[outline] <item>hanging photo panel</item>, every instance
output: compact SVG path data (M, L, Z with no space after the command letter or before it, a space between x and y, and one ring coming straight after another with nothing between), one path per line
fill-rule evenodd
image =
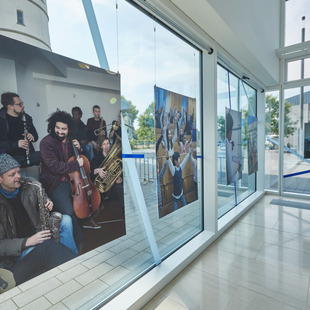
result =
M227 185L236 182L242 178L242 160L241 125L241 112L236 111L231 109L225 108L226 118L226 125L225 129L226 135L225 141L226 151L226 173Z
M304 154L304 158L310 158L310 123L308 122L309 123L304 123ZM289 142L287 146L288 147L290 147Z
M247 136L248 156L248 175L250 175L258 171L258 167L257 148L257 117L252 116L248 114L247 121Z
M197 170L196 129L196 99L184 96L155 86L154 90L155 96L155 108L156 132L155 134L156 142L157 188L158 202L158 210L160 218L198 199L197 186Z

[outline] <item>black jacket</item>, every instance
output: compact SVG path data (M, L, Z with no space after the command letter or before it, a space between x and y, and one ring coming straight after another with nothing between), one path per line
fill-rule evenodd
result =
M0 111L0 153L7 153L9 154L18 149L18 140L9 140L8 135L9 128L6 116L7 116L6 110L7 109L3 108ZM32 134L34 138L34 142L38 141L38 134L33 124L32 117L25 113L26 117L26 124L28 132ZM35 151L34 150L32 143L29 144L30 152L31 152Z
M14 213L11 206L6 198L0 193L0 266L5 267L10 267L14 261L14 257L20 256L22 252L25 248L25 245L27 238L17 238L17 228ZM22 204L26 210L33 224L37 231L39 231L41 226L40 216L38 204L39 204L39 188L36 186L27 184L23 184L20 188L21 194L21 200ZM39 183L38 181L32 178L27 178L27 180L37 183ZM44 200L48 199L44 192Z

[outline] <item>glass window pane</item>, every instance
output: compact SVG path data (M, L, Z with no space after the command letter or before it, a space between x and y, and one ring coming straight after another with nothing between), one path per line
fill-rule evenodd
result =
M256 131L255 126L257 126L256 115L256 91L252 88L220 65L218 65L218 160L218 216L219 218L255 191L255 187L256 173L249 173L249 164L248 160L252 154L251 161L257 163L256 150ZM228 134L227 123L227 108L233 117L232 133ZM234 168L236 178L230 179L234 182L229 181L230 170ZM254 117L252 125L248 127L248 117ZM249 146L249 140L252 147L250 153L248 152ZM240 156L235 153L240 146ZM228 161L228 153L231 157L232 161ZM227 152L227 148L231 149L231 152ZM248 139L250 135L251 130L251 139ZM240 134L240 142L238 137Z
M279 120L279 92L270 92L266 93L265 118L266 118L265 123L265 179L265 188L269 190L278 190L278 165L279 155L278 151L279 135L279 126L278 128Z
M310 162L310 146L310 121L309 107L310 103L310 87L302 87L300 88L290 89L285 91L285 119L283 161L284 192L289 192L306 194L310 194L310 189L308 185ZM304 104L300 104L303 100Z
M302 42L302 28L306 29L305 30L304 41L310 40L310 2L307 0L289 0L285 2L285 46L296 44Z
M96 258L89 258L100 260L109 267L100 279L103 284L99 295L90 302L89 307L106 298L147 270L155 266L152 250L158 248L160 257L164 258L202 230L202 193L201 184L202 180L201 157L201 119L200 76L201 52L126 1L118 1L118 9L115 8L115 2L107 1L93 3L109 65L111 70L119 72L121 77L121 92L124 105L122 113L134 156L143 158L124 158L124 188L126 227L126 235L97 249ZM177 97L185 98L189 101L185 106L181 103L175 104L177 112L183 113L181 108L186 107L183 115L191 116L194 111L190 128L191 146L195 145L197 156L196 162L197 168L198 199L193 187L194 177L193 163L188 159L183 172L183 192L187 205L182 208L180 202L175 212L172 204L167 206L169 212L163 217L159 216L157 189L156 141L157 128L155 128L155 86L165 89ZM54 13L53 29L51 33L52 47L59 53L68 55L98 66L98 62L90 35L82 4L76 7L74 12L70 12L63 2L55 0L59 4L48 11ZM69 15L70 22L65 29L67 42L55 34L63 33L59 29L59 17L68 19ZM139 181L133 183L131 166L133 161ZM162 199L173 201L172 193L168 191L162 195ZM164 150L160 144L159 151L162 163L166 160ZM155 236L155 243L150 246L147 232ZM173 147L180 149L179 136ZM185 154L181 154L182 161L189 151L189 144ZM163 182L162 188L174 185ZM145 207L141 200L145 200L146 212L139 208ZM181 127L185 131L186 119ZM142 193L135 190L141 186ZM75 18L74 14L79 14L79 19ZM151 220L146 222L146 216ZM195 130L195 139L192 135ZM169 128L174 128L172 123ZM168 168L165 173L170 173ZM174 108L172 103L172 113Z
M123 96L132 101L137 107L140 113L136 127L137 136L135 140L135 153L144 154L144 163L138 164L140 168L139 174L142 182L142 189L147 196L153 199L147 202L147 207L161 256L163 257L173 250L202 229L202 216L200 186L201 182L201 174L200 125L200 52L161 25L157 23L125 2L119 6L119 19L128 21L120 25L119 29L121 36L124 40L119 40L120 55L119 62L120 71L122 72L122 87ZM154 86L167 90L171 97L170 109L166 107L166 114L174 113L174 109L182 114L180 102L174 106L174 99L183 97L196 102L193 106L189 101L187 114L191 116L194 111L193 122L197 130L195 140L192 145L196 144L198 173L197 177L199 200L190 197L195 194L188 187L188 183L192 184L193 174L186 175L186 170L192 170L190 161L187 162L183 174L183 190L187 205L182 208L179 203L177 212L173 212L171 186L173 185L169 179L170 170L167 166L161 187L163 204L161 217L159 216L158 201L156 197L157 184L158 180L150 179L146 182L146 174L151 173L154 177L161 171L157 171L156 159L159 164L157 168L161 170L166 157L161 143L156 153L155 145L161 132L160 128L156 128L153 120L151 131L156 133L150 139L151 147L142 146L144 128L142 120L142 115L151 105L154 113ZM180 137L179 132L173 147L175 151L181 152L179 148ZM174 126L172 118L169 127L174 135ZM185 154L181 154L181 161L185 159ZM183 130L185 130L185 125L180 125ZM191 135L185 134L187 140ZM132 17L128 18L128 11ZM124 39L131 37L130 41Z
M310 78L310 58L306 58L306 59L288 62L287 67L287 81L289 81L301 79L306 78Z
M237 189L237 202L239 203L246 198L255 191L255 186L256 174L249 172L249 165L248 161L249 157L249 144L251 140L249 140L249 133L251 129L248 123L248 117L252 116L256 118L256 91L248 85L239 79L240 99L240 110L242 113L242 159L243 157L242 166L242 174L241 185ZM254 149L251 149L250 152L255 152L254 156L254 160L257 164L257 149L256 138L255 134L257 133L257 121L256 123L256 128L253 128L255 140L252 142L255 144Z
M18 10L17 11L17 23L23 25L24 24L23 13L22 11Z

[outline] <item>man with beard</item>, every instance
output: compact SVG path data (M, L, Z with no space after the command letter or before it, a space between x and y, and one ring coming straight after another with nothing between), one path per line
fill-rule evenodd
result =
M0 293L7 289L20 284L28 280L77 256L77 250L73 240L71 220L68 215L64 215L59 227L60 237L60 244L52 238L50 229L42 230L42 220L40 215L39 206L41 198L40 186L36 180L31 178L21 179L20 164L8 154L0 154L0 267L6 269L0 269L0 277L9 285L0 287ZM50 210L53 206L51 201L47 198L45 207ZM35 184L39 186L31 186Z
M31 116L25 113L24 108L24 104L21 100L18 94L10 92L6 92L1 94L1 102L3 107L0 111L0 153L7 153L20 163L21 167L37 165L40 163L40 152L34 150L32 143L38 141L38 134L33 124ZM27 133L25 138L25 132Z
M71 194L71 185L68 179L68 173L78 171L83 165L83 158L80 157L75 160L68 162L69 158L74 155L73 144L79 151L80 145L76 139L71 141L70 136L73 126L73 121L71 116L69 113L62 111L55 111L48 119L48 135L42 139L40 143L41 161L41 170L40 181L45 189L48 196L50 197L54 204L54 210L64 214L70 215L72 219L73 229L73 235L78 248L82 241L81 229L73 208L73 204Z

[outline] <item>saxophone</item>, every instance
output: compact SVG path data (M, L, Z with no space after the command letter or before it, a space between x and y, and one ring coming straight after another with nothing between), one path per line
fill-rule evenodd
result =
M60 235L59 226L62 219L62 214L58 212L54 212L50 214L50 213L47 207L45 207L46 201L47 203L45 191L41 184L39 182L35 182L28 179L21 179L20 182L22 184L37 186L39 189L39 194L38 201L39 205L40 223L41 227L40 230L50 230L52 237L56 242L60 242Z
M28 136L28 132L26 122L26 116L24 112L22 115L23 126L24 128L24 140L28 141L27 134ZM26 157L27 165L28 167L30 163L29 154L29 143L28 146L26 150Z
M106 171L107 173L105 177L106 178L102 178L98 175L95 179L95 185L100 193L104 193L108 191L112 186L117 179L119 178L122 173L123 170L122 165L122 160L119 158L121 154L122 150L121 138L117 135L117 138L112 146L112 147L107 156L101 164L99 168L106 167Z

